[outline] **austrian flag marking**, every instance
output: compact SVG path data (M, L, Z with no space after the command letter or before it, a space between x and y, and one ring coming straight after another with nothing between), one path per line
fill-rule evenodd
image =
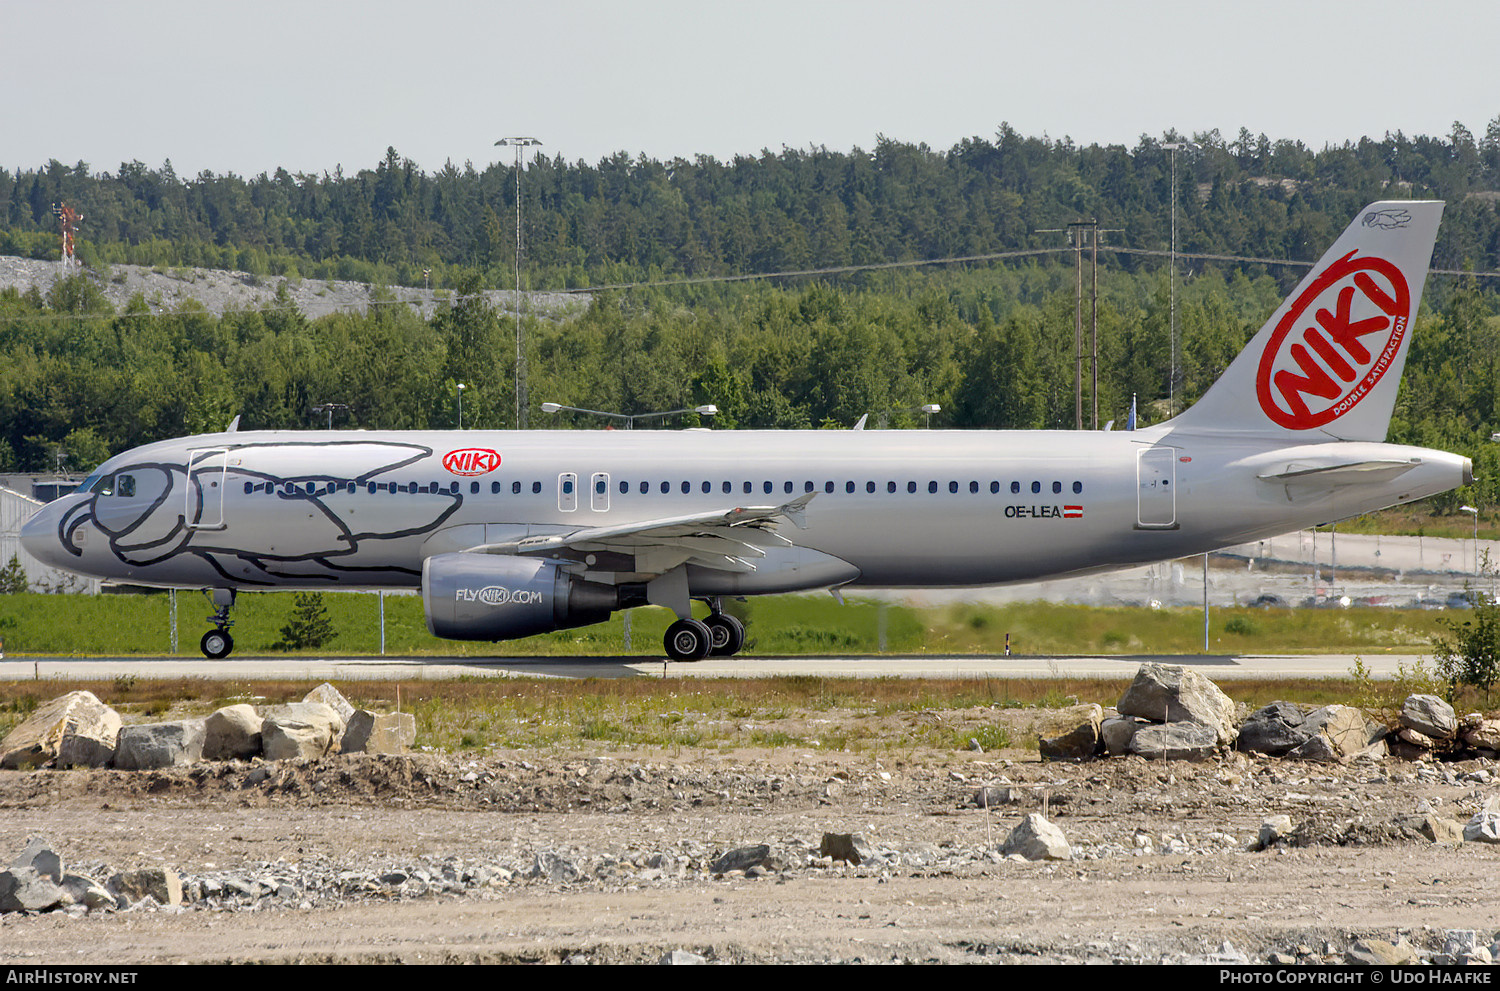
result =
M1063 516L1070 519L1083 517L1083 507L1080 505L1065 505L1063 508Z
M445 469L454 474L464 476L476 476L485 474L498 468L501 462L501 457L496 451L489 449L462 449L449 452L443 457L442 464Z
M1395 362L1404 343L1411 318L1411 295L1405 278L1395 265L1379 257L1358 258L1353 250L1327 267L1294 302L1275 328L1262 354L1256 381L1257 399L1270 420L1288 429L1305 430L1325 425L1353 409L1376 385Z

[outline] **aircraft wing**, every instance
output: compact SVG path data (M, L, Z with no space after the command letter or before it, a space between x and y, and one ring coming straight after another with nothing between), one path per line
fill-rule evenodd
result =
M767 547L792 547L793 542L774 531L783 519L805 528L804 508L816 493L809 493L780 506L738 507L702 513L605 526L585 527L565 533L530 536L511 541L469 547L468 553L523 555L575 556L590 553L618 553L634 556L636 572L660 574L686 563L728 572L755 572L755 561L765 556Z

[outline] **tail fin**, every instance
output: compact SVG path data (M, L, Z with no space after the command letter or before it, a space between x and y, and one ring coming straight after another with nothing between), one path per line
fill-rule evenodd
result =
M1443 208L1442 201L1382 201L1364 209L1199 402L1169 423L1178 428L1296 437L1314 441L1330 439L1376 441L1385 439Z

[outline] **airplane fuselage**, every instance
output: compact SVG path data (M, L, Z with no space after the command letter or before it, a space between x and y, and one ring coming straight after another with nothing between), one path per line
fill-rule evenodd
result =
M1288 447L1250 437L1201 436L1158 428L1131 432L981 431L797 431L259 432L204 435L145 446L107 461L94 476L107 484L52 503L27 530L51 529L59 565L101 578L148 585L244 588L416 587L426 557L562 531L754 506L775 506L812 492L796 544L850 565L850 570L779 579L765 567L734 577L708 572L693 575L693 594L770 591L838 584L903 587L989 585L1114 568L1215 549L1414 500L1463 484L1469 470L1462 456L1398 445L1339 442ZM1269 478L1291 469L1354 462L1410 465L1391 478L1309 488ZM640 568L604 553L579 568L604 581L629 580Z

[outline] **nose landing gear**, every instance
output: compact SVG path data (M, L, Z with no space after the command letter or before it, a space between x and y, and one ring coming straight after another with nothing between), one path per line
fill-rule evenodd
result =
M235 591L231 589L216 589L209 590L216 609L214 615L207 619L216 628L206 633L200 641L200 650L208 659L221 659L229 655L233 648L233 639L227 629L234 624L229 618L229 611L235 600Z

